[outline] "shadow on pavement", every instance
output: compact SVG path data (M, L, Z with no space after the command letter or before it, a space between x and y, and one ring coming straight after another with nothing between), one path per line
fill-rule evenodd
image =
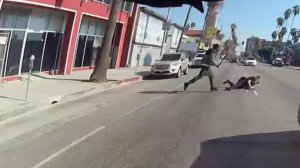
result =
M245 135L229 137L220 138L206 141L201 144L201 153L199 157L193 162L190 168L274 168L293 168L300 167L300 131L288 131L286 132L282 132L268 133Z
M20 101L25 102L27 101L24 99L12 98L4 96L0 96L0 98L7 99Z
M32 74L32 76L38 77L38 78L51 80L66 81L73 81L86 82L90 82L90 80L88 79L73 79L61 78L47 77L37 74ZM112 81L113 82L118 80L109 80L111 79L107 80L108 82Z
M140 92L138 93L149 94L172 94L187 93L207 93L209 92L210 94L210 91L166 91L160 90L162 91L146 91Z
M155 76L157 75L146 74L148 75L143 76L142 80L157 80L170 79L174 77L170 75L169 75Z

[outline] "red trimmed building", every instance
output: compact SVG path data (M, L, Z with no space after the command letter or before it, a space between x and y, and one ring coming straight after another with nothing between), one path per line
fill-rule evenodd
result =
M15 79L23 73L28 72L29 59L31 55L35 55L35 60L33 68L33 72L47 72L51 71L57 74L69 74L73 71L93 68L98 50L101 45L109 15L111 0L1 0L3 2L0 14L0 81ZM123 8L120 12L113 42L109 65L110 68L119 68L127 59L127 53L123 53L124 43L126 36L128 24L133 6L132 3L124 2Z

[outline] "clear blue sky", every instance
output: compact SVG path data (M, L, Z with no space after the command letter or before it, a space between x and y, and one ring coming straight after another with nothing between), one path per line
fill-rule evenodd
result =
M271 33L275 30L277 25L276 20L278 17L283 16L284 11L289 8L291 8L295 5L300 5L300 0L224 0L224 4L219 15L218 26L219 30L222 25L222 30L225 35L225 38L229 38L230 32L230 26L232 23L236 23L238 28L237 29L238 41L246 41L247 38L252 36L252 35L269 40L271 40ZM171 13L171 21L183 25L184 21L188 8L185 4L183 7L177 8L172 8ZM193 9L190 17L189 22L196 22L196 28L202 29L205 14ZM166 8L151 8L164 16L168 13ZM295 19L293 27L300 28L300 14ZM289 31L290 25L292 21L292 16L289 21L287 27ZM245 46L238 49L243 51ZM287 35L284 37L287 38Z

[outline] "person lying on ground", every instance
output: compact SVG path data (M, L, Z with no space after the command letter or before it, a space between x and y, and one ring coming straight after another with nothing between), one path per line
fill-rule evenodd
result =
M230 80L226 80L226 81L222 83L225 84L229 84L230 86L231 87L226 87L225 90L228 91L235 89L242 89L251 90L255 90L254 85L256 85L260 83L260 79L262 78L258 75L257 76L253 76L246 78L248 77L241 77L235 84L231 81Z

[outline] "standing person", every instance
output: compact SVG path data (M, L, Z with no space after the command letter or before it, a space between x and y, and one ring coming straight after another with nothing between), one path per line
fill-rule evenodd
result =
M220 45L218 44L214 44L212 49L209 49L205 54L201 62L201 70L199 74L189 81L185 83L184 84L184 90L186 90L190 84L192 84L199 80L205 75L207 75L209 78L210 85L211 91L216 91L218 90L214 85L213 81L214 77L213 73L211 69L211 66L215 66L219 67L213 62L213 59L214 55L218 53L220 49Z

